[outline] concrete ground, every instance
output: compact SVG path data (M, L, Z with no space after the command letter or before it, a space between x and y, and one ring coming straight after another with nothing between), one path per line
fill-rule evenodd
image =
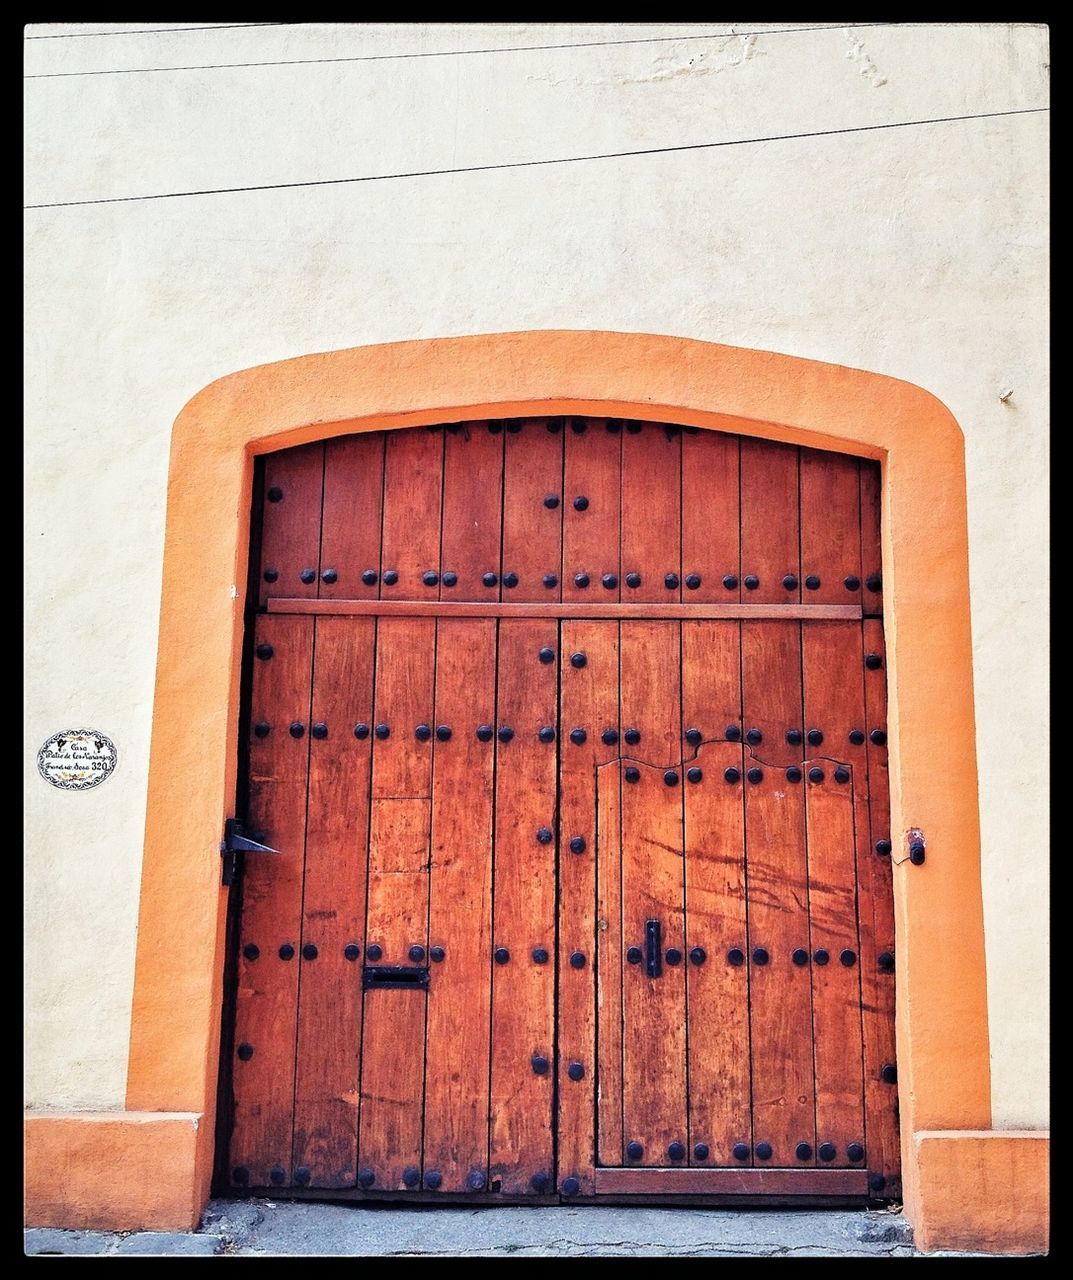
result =
M584 1207L527 1208L377 1207L255 1199L244 1201L211 1201L197 1233L115 1233L34 1228L25 1231L26 1255L199 1256L393 1256L500 1257L504 1256L717 1257L721 1256L876 1257L917 1257L909 1223L898 1214L881 1211Z

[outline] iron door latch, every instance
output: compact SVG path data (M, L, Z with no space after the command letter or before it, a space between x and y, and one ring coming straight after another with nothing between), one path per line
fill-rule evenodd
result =
M225 834L220 846L221 855L223 859L222 884L227 887L235 881L237 869L237 854L249 852L276 853L280 851L252 839L246 835L243 823L234 818L228 818L225 823Z
M662 969L661 925L658 920L650 919L645 921L645 961L647 977L656 978L661 977Z

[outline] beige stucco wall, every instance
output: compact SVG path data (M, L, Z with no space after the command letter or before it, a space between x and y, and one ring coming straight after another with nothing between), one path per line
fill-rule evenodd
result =
M947 403L966 433L994 1118L1001 1127L1047 1124L1046 610L1047 605L1046 114L993 115L1047 105L1047 30L1034 25L920 25L792 30L696 23L667 25L260 26L142 33L149 24L27 28L27 204L27 222L26 810L27 1092L32 1107L119 1107L123 1103L149 741L170 423L188 398L219 375L296 354L401 339L538 328L610 329L670 333L858 366L918 383ZM116 775L92 793L63 794L37 777L34 754L49 733L86 724L104 730L120 749ZM746 139L773 140L676 153L341 185L277 185ZM244 186L269 190L111 203L124 197ZM382 56L587 43L599 45L439 57ZM957 116L988 117L899 128L867 128ZM943 769L943 725L935 724L935 768Z

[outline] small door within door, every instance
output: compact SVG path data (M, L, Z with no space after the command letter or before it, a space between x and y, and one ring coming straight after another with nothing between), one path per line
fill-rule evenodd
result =
M599 936L601 1079L598 1190L633 1192L745 1189L751 1182L674 1173L691 1170L786 1171L765 1188L791 1187L813 1172L816 1194L849 1189L852 1178L830 1179L824 1171L860 1169L866 1155L859 862L868 867L856 840L870 816L847 753L839 750L863 715L860 693L847 694L841 672L860 668L860 627L808 623L771 635L773 624L683 623L681 649L659 633L669 623L621 623L621 701L626 740L621 759L600 767L598 781L599 915L607 927ZM805 722L832 726L830 745L819 727L801 731L801 656L811 679L805 693ZM723 726L743 678L746 704L743 733L737 713Z

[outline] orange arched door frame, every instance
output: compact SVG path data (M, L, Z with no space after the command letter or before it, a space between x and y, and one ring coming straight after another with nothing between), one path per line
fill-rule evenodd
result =
M238 372L209 385L186 406L175 423L169 476L165 555L126 1111L199 1117L159 1176L177 1179L195 1220L208 1195L217 1074L226 900L220 885L219 839L233 800L253 456L332 435L476 418L558 414L640 417L775 439L880 459L883 473L883 544L897 950L897 1032L906 1205L919 1230L943 1181L927 1174L917 1135L929 1131L986 1130L990 1124L990 1086L969 606L964 441L957 423L938 400L917 387L882 375L780 355L664 336L584 331L536 331L388 344L307 356ZM897 857L911 826L926 832L929 859L921 868ZM943 724L942 768L934 757L934 725Z

